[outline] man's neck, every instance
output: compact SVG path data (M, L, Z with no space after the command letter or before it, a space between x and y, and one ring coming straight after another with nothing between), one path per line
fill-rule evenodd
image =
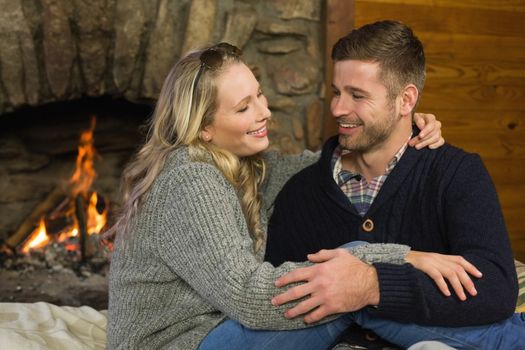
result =
M342 169L356 173L358 173L365 177L367 181L371 181L373 178L384 174L387 167L390 162L399 150L407 143L412 132L411 128L399 128L400 130L391 134L390 137L377 147L365 152L354 151L342 156Z

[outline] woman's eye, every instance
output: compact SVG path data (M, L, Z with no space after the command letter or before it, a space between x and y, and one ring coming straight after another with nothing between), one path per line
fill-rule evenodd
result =
M333 95L334 96L340 96L340 92L338 90L334 90L332 91Z
M239 110L237 111L241 113L242 113L248 110L248 106L246 106L244 107Z
M364 97L362 95L354 94L352 94L352 97L355 99L361 99Z

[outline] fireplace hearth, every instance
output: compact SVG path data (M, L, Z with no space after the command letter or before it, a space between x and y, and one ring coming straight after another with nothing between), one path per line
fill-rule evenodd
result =
M107 282L106 277L111 244L99 234L102 228L111 224L111 213L117 209L119 204L119 180L124 166L143 139L144 131L141 127L151 113L151 106L147 104L141 105L107 97L101 97L46 105L25 109L3 116L3 126L0 132L0 214L0 301L23 302L47 301L60 305L88 305L101 309L107 307ZM29 249L29 240L36 240L39 232L45 224L45 242L35 243L33 249ZM107 225L94 223L101 218L108 221ZM90 158L86 154L88 147L92 147Z

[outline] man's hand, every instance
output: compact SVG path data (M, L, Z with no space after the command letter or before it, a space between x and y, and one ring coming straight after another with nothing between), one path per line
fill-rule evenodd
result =
M331 314L355 311L369 305L377 305L379 301L379 288L377 274L375 268L362 262L344 249L335 249L331 250L322 250L315 254L308 255L308 259L316 264L312 266L297 269L277 279L275 283L276 287L282 287L291 283L300 282L306 282L294 287L272 299L272 304L278 306L307 296L307 298L285 312L285 317L290 318L305 314L304 319L306 323L316 322Z

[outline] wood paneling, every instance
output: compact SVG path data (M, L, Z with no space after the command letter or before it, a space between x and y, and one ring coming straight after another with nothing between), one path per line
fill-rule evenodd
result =
M356 26L387 18L400 20L411 25L415 31L461 33L469 34L524 37L525 33L525 27L523 23L523 11L510 11L491 9L482 9L474 7L467 8L457 7L437 6L372 2L356 0L355 21Z
M525 260L525 226L521 223L525 215L525 25L525 0L366 0L355 0L353 23L357 26L383 19L397 19L409 25L424 44L427 61L427 80L418 110L433 113L443 122L443 132L447 141L468 151L480 154L496 185L515 255L519 260Z
M438 79L435 81L427 84L423 92L420 108L435 109L466 110L476 110L483 106L483 109L492 111L511 110L525 110L524 102L525 100L525 86L507 85L499 84L489 85L480 83L478 84L460 84L440 83Z
M367 3L379 3L384 4L386 3L400 5L422 5L432 7L452 7L465 8L488 9L494 10L517 11L525 11L525 2L522 0L437 0L439 1L433 0L368 0Z
M472 62L480 64L489 63L497 66L505 62L517 64L525 60L525 40L521 37L508 37L481 35L469 35L458 33L442 33L417 31L416 33L423 43L425 49L425 53L430 63L441 58L447 60L453 60L457 63Z
M326 4L325 21L326 25L325 50L325 100L330 101L332 97L332 92L331 85L333 74L333 66L331 63L331 54L332 48L338 40L354 28L354 18L355 0L349 0L342 1L338 0L326 0ZM323 126L323 138L325 139L335 134L335 124L330 117L324 119ZM325 103L324 109L325 115L330 116L329 103Z

